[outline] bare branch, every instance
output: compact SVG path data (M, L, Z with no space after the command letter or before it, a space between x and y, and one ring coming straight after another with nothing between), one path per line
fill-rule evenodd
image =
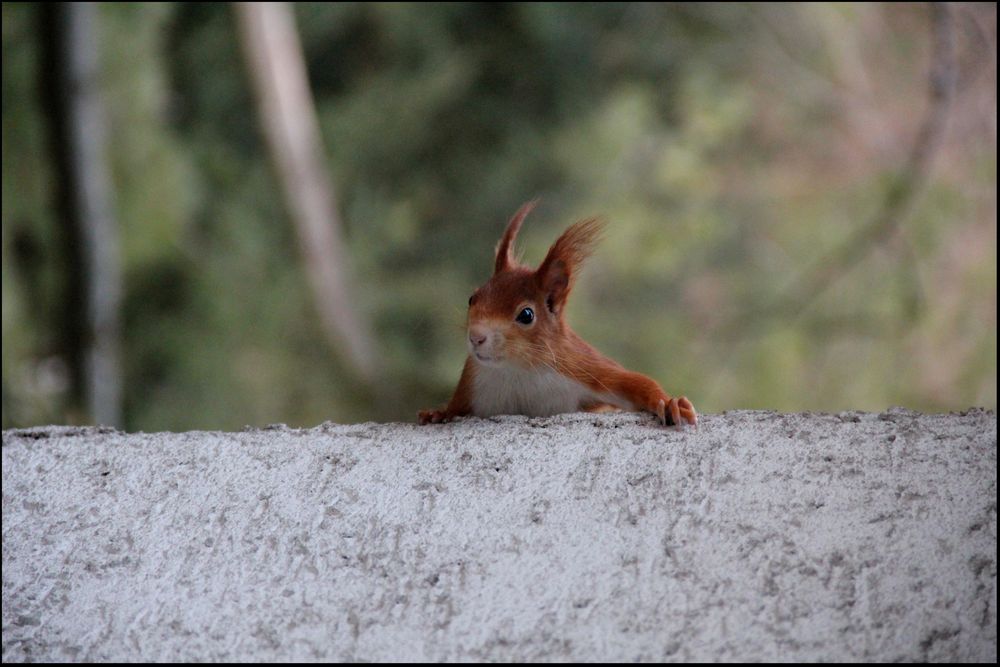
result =
M880 208L872 218L825 258L796 279L787 293L768 306L738 320L729 330L732 335L745 335L757 326L761 327L797 316L850 270L865 258L870 250L891 236L911 212L919 196L925 188L933 165L933 160L942 142L955 86L956 70L952 10L947 3L936 2L931 4L931 22L933 50L929 84L929 104L907 160L895 176Z

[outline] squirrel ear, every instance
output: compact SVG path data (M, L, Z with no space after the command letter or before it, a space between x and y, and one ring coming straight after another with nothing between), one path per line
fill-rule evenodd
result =
M504 270L511 267L514 263L513 254L513 245L514 241L523 221L527 215L535 206L538 200L537 199L525 203L515 214L509 222L507 227L503 235L496 248L495 267L495 274L499 273Z
M555 313L561 310L567 299L581 264L593 251L601 236L605 222L598 218L591 218L576 223L564 232L551 247L545 259L536 272L536 280L539 286L546 294L546 302L551 312Z

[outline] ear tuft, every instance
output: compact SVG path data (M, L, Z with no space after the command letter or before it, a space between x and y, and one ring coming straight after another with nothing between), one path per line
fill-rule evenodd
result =
M560 310L565 303L581 264L592 253L600 239L606 222L599 218L590 218L576 223L564 232L551 247L545 259L536 272L536 278L540 286L547 294L547 303L552 312Z
M509 268L515 264L513 257L513 244L519 230L525 218L535 206L539 200L535 199L524 204L521 207L510 220L504 233L496 248L495 265L494 275Z

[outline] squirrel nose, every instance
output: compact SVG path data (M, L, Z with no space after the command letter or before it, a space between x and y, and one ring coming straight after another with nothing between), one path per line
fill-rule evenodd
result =
M469 332L469 339L474 347L478 347L487 341L487 334L482 329L476 328L472 328Z

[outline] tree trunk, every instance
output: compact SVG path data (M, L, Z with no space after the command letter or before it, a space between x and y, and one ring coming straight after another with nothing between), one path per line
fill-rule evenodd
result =
M244 50L257 98L259 116L278 174L304 259L305 267L323 327L331 343L358 376L371 383L377 372L372 332L357 306L358 300L352 297L349 271L331 178L325 166L320 133L302 50L295 24L292 5L287 3L239 3L235 4Z
M122 295L119 237L114 218L113 190L107 156L106 119L101 95L99 53L96 29L98 5L89 3L52 3L43 10L44 33L48 47L42 75L52 124L52 145L56 174L56 207L64 225L67 251L67 282L64 343L73 378L73 398L77 404L85 407L94 423L122 426L120 340L120 310Z

